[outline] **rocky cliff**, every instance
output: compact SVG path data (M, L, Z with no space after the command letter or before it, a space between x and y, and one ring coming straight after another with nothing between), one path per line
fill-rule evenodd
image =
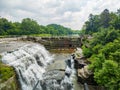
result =
M78 81L79 83L84 84L84 86L88 87L89 89L90 90L106 90L106 88L102 86L99 86L94 80L94 75L92 71L90 69L89 71L89 66L88 65L90 64L83 55L82 53L82 49L81 48L77 48L75 54L74 53L75 59L74 58L75 62L75 67L77 71L77 75ZM87 88L86 90L88 90Z
M75 53L75 67L77 70L78 83L79 82L84 84L85 83L86 83L90 85L95 85L96 84L93 78L93 73L89 70L88 66L89 62L85 59L82 53L82 49L81 48L77 48L76 52Z

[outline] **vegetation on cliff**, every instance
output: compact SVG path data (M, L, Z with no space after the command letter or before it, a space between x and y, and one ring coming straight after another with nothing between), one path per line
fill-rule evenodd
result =
M97 83L101 85L103 85L107 87L111 90L119 90L120 84L120 9L116 12L108 12L110 11L106 9L99 15L94 15L90 14L89 20L86 22L83 29L85 30L81 31L92 36L93 38L88 40L90 41L86 43L90 45L86 45L88 46L84 45L83 48L83 52L84 56L92 63L89 66L92 71L93 69L94 74L94 78Z
M1 62L0 63L0 82L2 82L6 81L11 77L15 75L15 73L12 67L6 65Z
M0 59L0 90L20 90L20 86L17 79L15 71L14 71L13 67L11 67L2 63ZM1 60L1 55L0 58Z

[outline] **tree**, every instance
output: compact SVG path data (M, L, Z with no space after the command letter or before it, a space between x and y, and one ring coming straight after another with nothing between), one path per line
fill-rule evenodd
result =
M70 28L66 28L60 25L54 24L50 24L48 25L47 26L47 27L53 35L68 35L72 34L72 30Z
M4 18L0 18L0 35L6 35L8 30L13 28L12 25L12 23L8 21L8 20Z
M39 33L39 26L37 22L29 18L26 18L22 20L21 26L22 34L35 34Z
M39 34L44 34L59 35L69 35L75 33L69 28L67 28L61 25L54 24L50 24L46 26L40 25L34 20L29 18L26 18L22 20L22 23L16 22L11 22L4 18L1 18L0 16L0 35L24 35Z
M104 28L106 28L110 26L110 23L109 25L111 18L110 17L109 10L105 9L101 14L102 15L96 15L90 14L89 16L89 20L85 22L85 25L84 25L86 33L89 34L93 34L91 33L98 32L102 26L103 29Z
M120 16L120 7L117 11L117 15Z
M105 28L107 28L111 25L109 24L110 20L110 14L108 9L106 9L101 13L100 17L101 21L100 21L102 26Z
M94 73L94 80L99 84L109 88L109 90L119 90L120 84L120 78L119 80L120 74L120 55L120 22L119 11L117 14L112 12L110 13L109 14L109 10L105 9L99 16L98 14L96 19L96 15L91 15L91 17L85 24L86 28L83 30L88 33L86 34L91 34L93 38L88 41L90 42L87 43L89 47L82 47L83 49L83 53L86 58L91 62L89 66L89 70L90 68ZM90 24L91 23L93 24Z

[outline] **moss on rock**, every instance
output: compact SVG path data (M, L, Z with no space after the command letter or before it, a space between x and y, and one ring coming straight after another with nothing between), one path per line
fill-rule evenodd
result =
M19 85L16 75L17 77L15 70L14 72L14 68L10 66L6 65L1 62L1 60L0 61L0 90L20 90L20 85ZM1 59L1 55L0 58Z
M11 67L6 65L1 62L0 63L0 82L3 82L7 80L15 74L14 71L15 70Z

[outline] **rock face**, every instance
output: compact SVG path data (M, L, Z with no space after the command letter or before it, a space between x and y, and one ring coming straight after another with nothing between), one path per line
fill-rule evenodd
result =
M21 90L20 87L19 82L16 80L18 80L15 72L12 68L11 70L12 67L5 65L1 63L0 64L0 90ZM12 73L12 74L11 75L11 73Z
M82 68L77 70L78 74L79 77L84 78L88 78L92 73L88 70L88 66L87 65Z
M0 90L21 90L19 86L18 81L16 81L16 77L14 76L10 78L5 82L4 83L0 83Z
M86 83L89 85L96 85L96 83L93 78L93 74L88 68L88 62L87 61L82 54L82 49L81 48L77 48L76 52L75 53L75 67L77 70L78 83L79 82L83 84Z
M49 65L47 69L47 71L55 70L64 71L65 71L66 65L65 64L65 60L57 60L52 63L54 64Z
M17 79L18 81L17 76L13 68L9 66L4 64L1 62L0 63L0 90L21 90L20 88L19 81L18 83ZM1 59L1 55L0 57ZM1 60L0 59L0 61L1 61Z
M54 79L58 81L60 81L64 78L65 74L65 67L66 69L65 61L63 60L57 60L55 61L47 67L46 73L43 74L43 77L44 81L52 79Z

